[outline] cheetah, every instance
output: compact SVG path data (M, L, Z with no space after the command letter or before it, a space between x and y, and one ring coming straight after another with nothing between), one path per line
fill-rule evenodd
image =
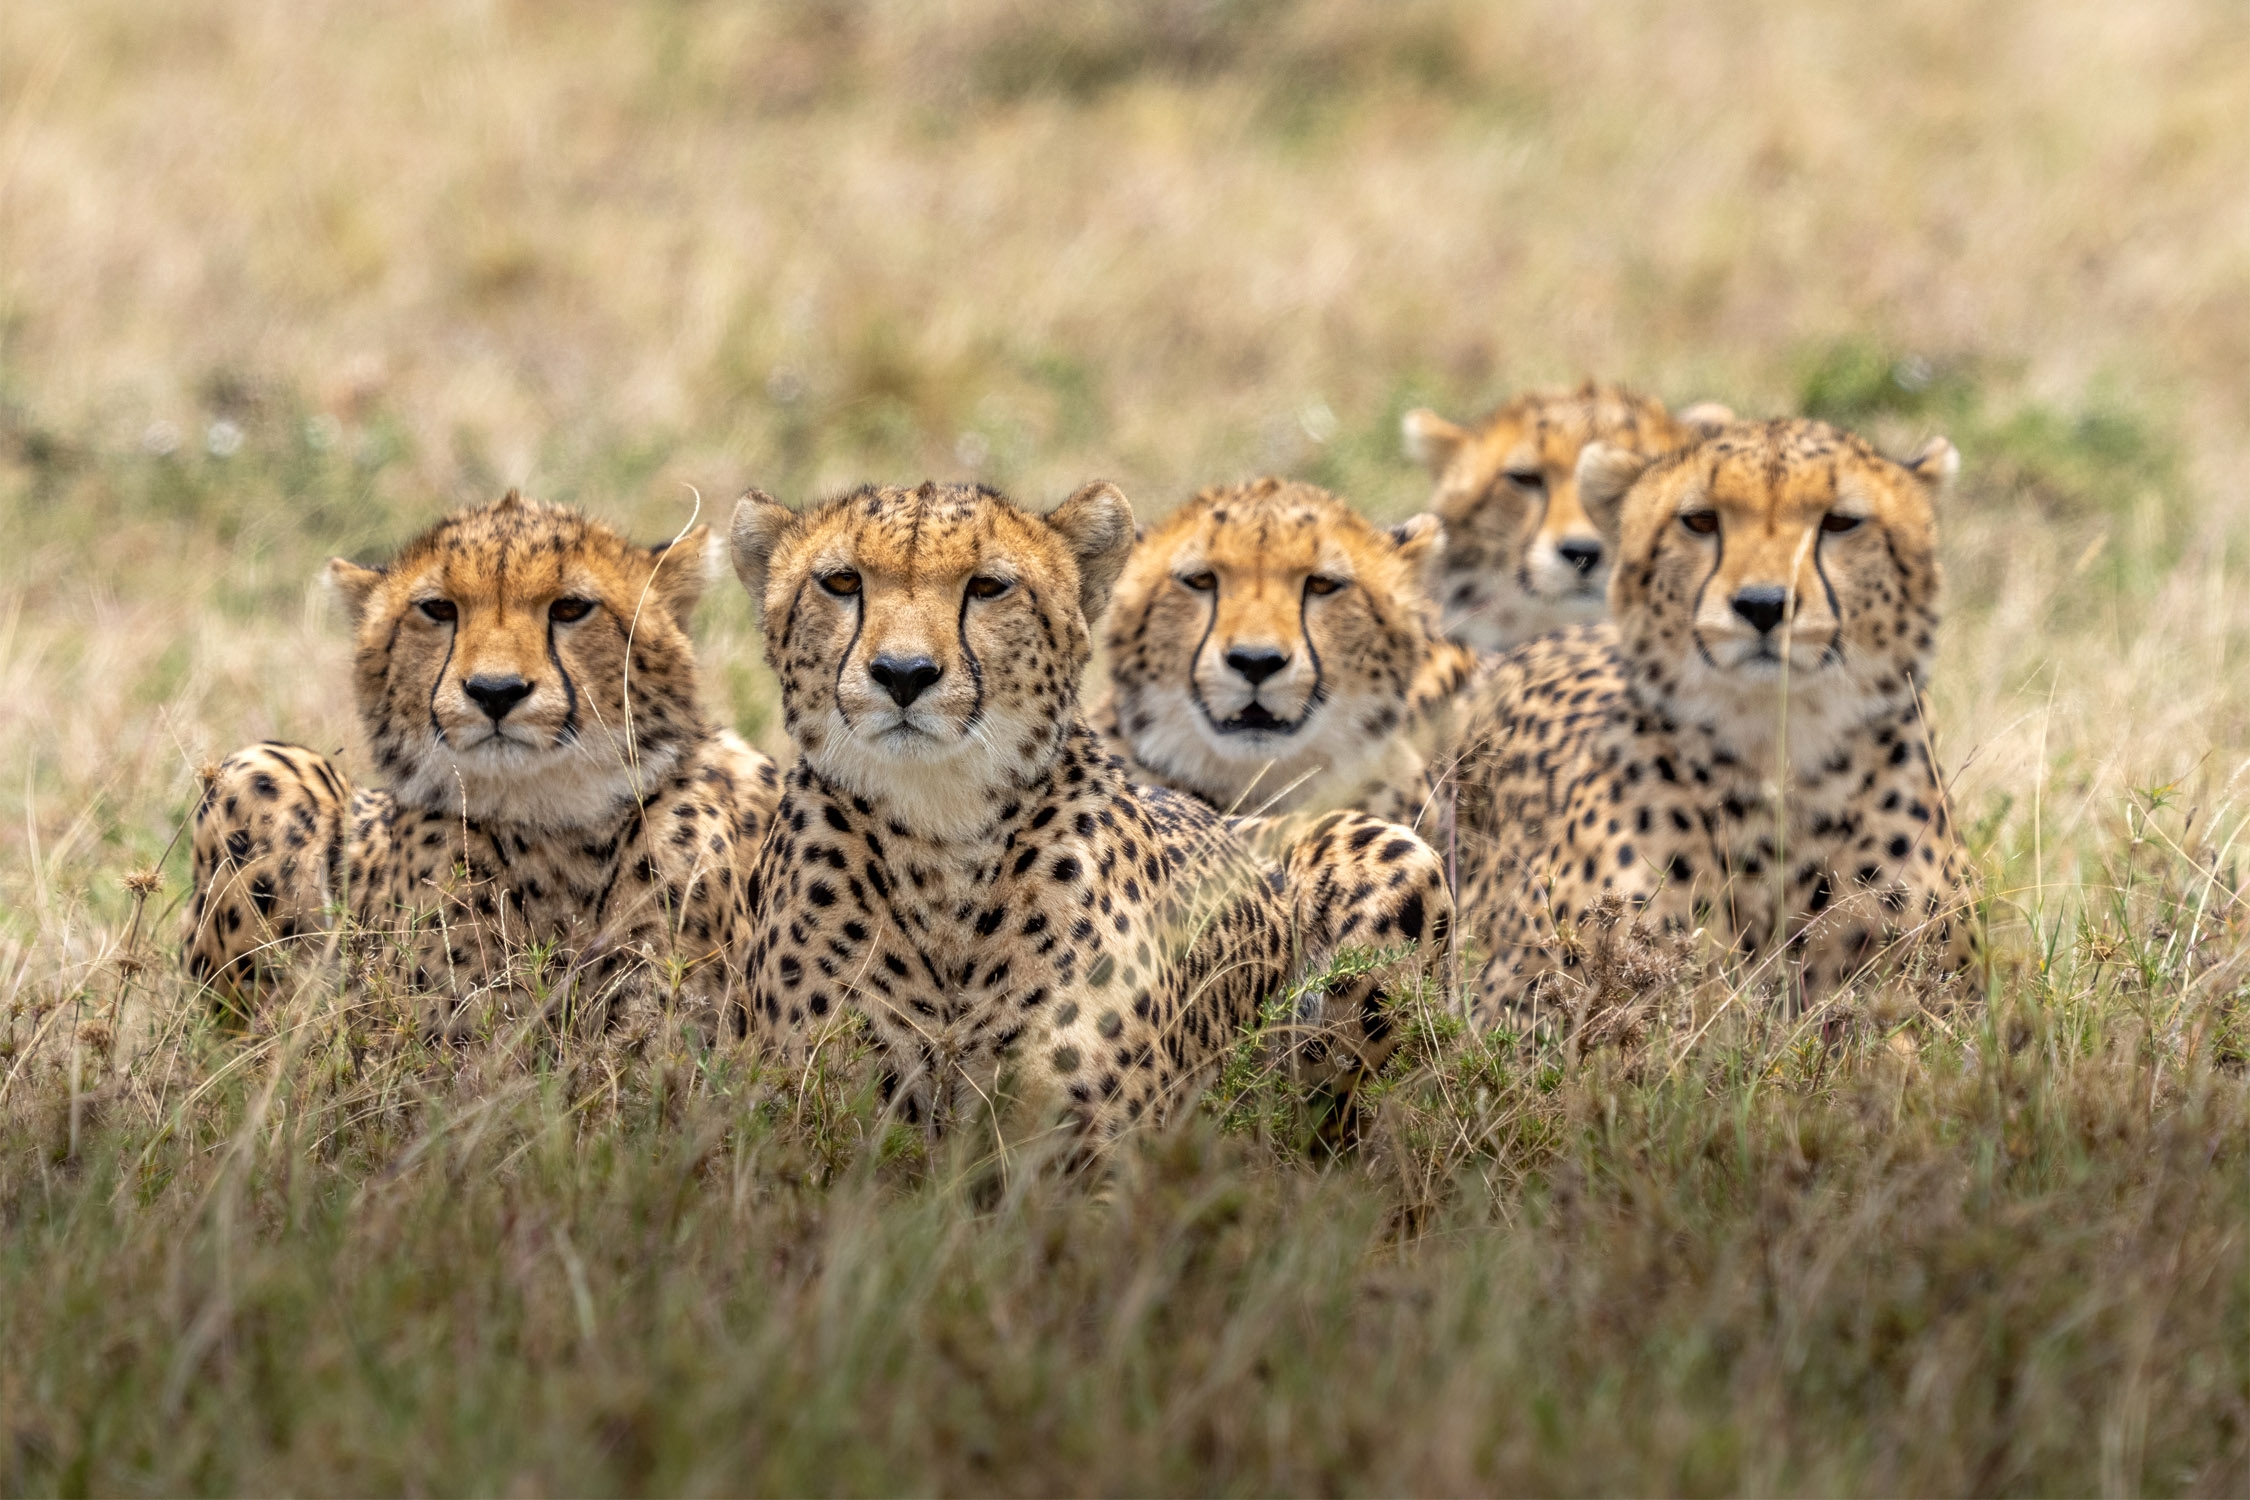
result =
M1619 386L1589 381L1575 390L1542 391L1518 396L1472 429L1457 426L1427 408L1408 412L1403 420L1406 448L1437 483L1431 507L1445 525L1446 546L1431 559L1429 590L1441 606L1444 631L1452 638L1486 651L1504 651L1551 630L1602 619L1618 526L1615 512L1588 498L1578 472L1581 453L1593 441L1652 456L1671 450L1732 420L1728 408L1703 402L1674 415L1662 403Z
M739 1027L780 1060L801 1066L835 1017L860 1016L881 1056L887 1092L902 1115L934 1134L1005 1096L1087 1152L1189 1099L1274 1002L1349 946L1389 955L1376 971L1309 990L1293 1014L1300 1077L1347 1083L1396 1047L1393 994L1441 970L1452 910L1436 856L1408 831L1352 811L1325 818L1266 860L1238 822L1175 790L1135 786L1078 712L1092 630L1134 541L1131 507L1114 485L1091 483L1042 516L983 486L935 484L861 489L798 513L754 491L739 504L731 533L735 567L760 610L788 729L799 749L751 882L756 918Z
M378 569L333 559L327 570L355 625L354 696L384 787L354 789L329 756L276 741L240 750L208 774L193 822L194 891L186 912L185 956L191 975L244 1004L275 979L291 952L324 941L347 914L354 952L431 1001L438 1026L455 1025L469 999L508 996L517 959L529 948L551 949L561 977L549 1002L570 1007L582 1029L645 1037L667 1007L714 1036L739 964L750 865L780 791L775 764L702 716L687 625L706 577L707 526L657 547L634 546L599 521L510 492L496 503L447 516Z
M1825 993L1861 970L1920 949L1947 970L1968 966L1977 951L1964 893L1964 861L1934 755L1922 690L1939 614L1934 508L1959 465L1955 449L1941 437L1901 464L1827 424L1799 419L1736 425L1658 459L1596 444L1579 467L1596 504L1622 504L1621 552L1610 592L1615 622L1572 627L1504 656L1479 717L1465 729L1458 808L1463 936L1487 955L1471 1006L1479 1024L1520 1027L1571 1009L1574 979L1605 909L1678 934L1706 927L1786 981L1797 999Z
M1421 585L1424 570L1444 539L1436 517L1424 513L1388 530L1371 524L1340 498L1313 485L1268 478L1206 489L1140 538L1120 579L1104 630L1110 687L1092 721L1135 780L1194 793L1222 809L1283 814L1307 808L1356 807L1420 829L1433 805L1424 790L1429 761L1445 745L1448 716L1482 675L1481 654L1443 639Z

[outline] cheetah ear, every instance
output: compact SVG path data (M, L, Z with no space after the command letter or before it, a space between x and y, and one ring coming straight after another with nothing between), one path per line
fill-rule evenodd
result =
M696 525L675 539L646 549L652 570L649 593L659 600L679 625L687 626L712 572L712 534L709 525Z
M1062 536L1077 558L1081 583L1081 608L1089 627L1099 620L1105 610L1111 590L1124 567L1135 541L1135 522L1129 501L1115 484L1097 480L1080 488L1044 517L1045 523Z
M1933 436L1915 455L1904 462L1904 466L1922 482L1933 499L1941 498L1948 493L1960 467L1960 455L1954 445L1943 436Z
M1442 475L1471 434L1428 408L1417 408L1407 412L1402 419L1402 434L1405 452L1411 460L1420 464L1434 477Z
M1652 457L1597 440L1581 449L1576 468L1576 481L1581 504L1603 529L1614 533L1624 496L1652 461Z
M355 626L364 613L371 595L384 576L381 570L361 567L337 556L330 560L325 569L327 581L343 602Z
M773 552L789 527L797 520L795 513L755 487L740 498L732 519L729 550L734 570L763 617L769 570Z
M1699 438L1711 436L1737 419L1733 409L1721 403L1705 401L1693 404L1676 414L1676 421Z
M1391 527L1384 533L1394 545L1402 559L1414 567L1426 566L1442 552L1445 544L1445 535L1442 520L1435 513L1423 512Z

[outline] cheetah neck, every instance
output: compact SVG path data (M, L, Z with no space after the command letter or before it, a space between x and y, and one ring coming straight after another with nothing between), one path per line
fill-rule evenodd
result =
M874 821L880 830L878 860L884 871L889 905L916 944L934 955L957 960L987 945L987 934L977 929L977 919L992 906L995 888L1008 878L1010 861L1024 832L1052 822L1058 802L1074 797L1113 801L1124 795L1125 780L1088 726L1076 721L1032 785L996 793L982 805L981 823L965 832L952 822L936 820L910 796L858 794L804 762L801 774L827 794Z
M1914 684L1902 675L1878 679L1835 668L1785 685L1780 680L1746 681L1691 663L1667 692L1655 692L1644 674L1635 674L1630 689L1637 701L1679 726L1679 732L1706 747L1713 763L1740 765L1747 776L1772 780L1785 769L1793 781L1819 780L1825 766L1849 746L1915 703Z
M1191 793L1224 810L1249 815L1281 814L1337 804L1367 782L1394 779L1413 750L1402 731L1406 717L1397 703L1355 706L1332 700L1317 708L1318 721L1287 737L1222 736L1213 731L1203 710L1184 689L1151 685L1120 695L1114 710L1119 724L1144 725L1127 740L1135 761L1162 784Z
M586 740L507 759L452 757L437 751L424 756L395 790L401 804L438 816L464 818L483 827L513 827L545 835L566 830L602 830L626 817L675 773L709 735L706 730L688 737L643 745L630 758L602 751Z

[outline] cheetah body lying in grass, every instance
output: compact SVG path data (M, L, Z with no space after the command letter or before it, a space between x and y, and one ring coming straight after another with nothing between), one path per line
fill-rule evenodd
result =
M1581 469L1599 502L1622 504L1622 545L1611 598L1616 623L1575 627L1504 656L1479 719L1468 727L1459 779L1460 905L1465 940L1487 955L1473 1002L1481 1023L1519 1025L1538 1013L1568 1012L1603 906L1675 933L1706 927L1806 995L1827 991L1863 969L1920 952L1938 969L1961 969L1976 954L1961 853L1934 755L1921 692L1938 618L1934 504L1959 462L1942 438L1902 465L1826 424L1802 420L1736 425L1662 458L1595 448Z
M427 998L440 1024L461 1024L463 1003L496 996L519 1002L530 953L547 955L548 1004L573 1009L581 1028L644 1036L669 1009L713 1033L736 981L750 865L780 788L774 763L703 719L686 623L705 579L703 527L664 547L635 547L598 522L511 493L499 503L446 518L376 570L336 560L329 570L355 621L355 696L384 787L353 789L330 758L300 746L268 742L235 753L208 775L193 821L194 888L186 914L186 960L192 975L246 1004L345 917L358 966Z
M1452 913L1436 856L1408 831L1359 813L1334 814L1266 860L1242 825L1183 793L1134 785L1078 714L1078 682L1090 654L1089 619L1099 615L1133 540L1131 508L1112 485L1092 484L1043 517L980 487L863 488L799 514L754 493L740 504L732 531L735 565L760 609L789 729L800 749L752 881L757 924L748 959L744 1028L780 1059L803 1066L833 1018L864 1017L900 1109L931 1131L1009 1099L1083 1150L1175 1110L1260 1020L1261 1006L1350 946L1387 952L1387 962L1305 997L1298 1060L1316 1076L1350 1076L1394 1047L1393 996L1439 969Z

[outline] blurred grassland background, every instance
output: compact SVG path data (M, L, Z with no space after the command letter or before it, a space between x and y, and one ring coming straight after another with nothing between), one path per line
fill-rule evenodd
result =
M0 1307L0 1488L2079 1489L2235 1491L2250 1482L2250 1255L2240 850L2250 723L2250 12L2218 0L1621 5L1215 0L799 5L17 0L0 9ZM1531 1074L1433 1037L1359 1157L1319 1168L1266 1133L1195 1124L1149 1145L1111 1196L989 1183L971 1158L900 1165L862 1094L772 1116L718 1063L603 1082L440 1055L368 1069L362 1047L170 1032L206 1086L131 1082L130 1045L36 1049L132 993L158 1024L195 1006L166 956L195 766L265 735L357 752L341 623L312 580L331 552L372 559L441 512L516 483L658 535L725 516L746 483L797 501L864 479L977 476L1037 505L1104 474L1154 515L1203 483L1281 470L1396 516L1426 495L1395 437L1412 404L1469 416L1522 387L1596 374L1755 415L1806 410L1901 446L1942 430L1964 451L1964 484L1942 520L1950 593L1933 703L1989 898L1997 1003L1980 1023L1861 1029L1839 1046L1736 1019L1677 1052L1571 1055ZM714 708L773 751L783 749L746 599L722 579L698 631ZM160 865L169 882L140 916L123 875Z

